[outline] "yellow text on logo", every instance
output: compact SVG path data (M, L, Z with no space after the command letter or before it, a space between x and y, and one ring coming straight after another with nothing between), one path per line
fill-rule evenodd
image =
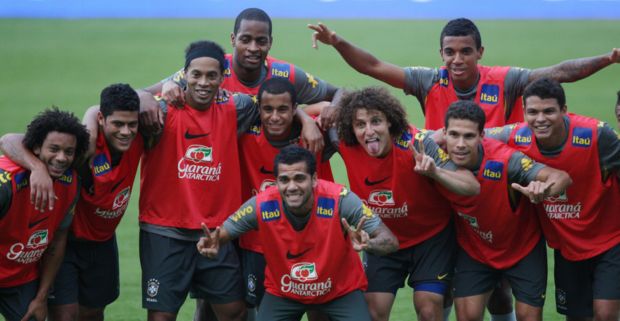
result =
M373 217L374 214L370 208L369 208L364 204L362 204L362 211L363 215L369 218Z
M276 219L280 217L280 211L276 209L277 210L271 211L261 211L261 215L264 221L272 220Z
M4 173L0 173L0 183L4 184L12 182L11 181L11 174L8 172L2 172Z
M306 73L306 76L308 80L308 83L313 87L311 88L316 88L318 86L318 82L312 74Z
M241 218L253 212L253 207L250 205L249 205L244 208L237 210L231 217L231 218L234 222L238 222Z
M528 158L529 157L525 157L521 159L521 164L522 168L524 171L528 171L533 167L533 163L532 159Z

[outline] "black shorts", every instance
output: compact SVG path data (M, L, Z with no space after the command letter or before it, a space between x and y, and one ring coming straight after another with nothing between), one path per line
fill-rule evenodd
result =
M77 303L88 308L102 308L116 300L119 295L119 263L116 237L114 236L109 240L101 242L69 239L67 243L65 255L52 287L48 300L49 305L60 305Z
M593 300L597 299L612 300L620 300L620 243L605 252L589 259L578 261L569 261L563 258L558 250L554 251L555 262L554 275L555 273L556 299L556 308L558 313L571 317L593 317Z
M361 291L356 290L326 303L320 304L304 304L297 301L276 296L266 292L258 312L257 321L280 321L301 320L303 314L308 310L316 310L321 312L328 316L331 321L370 321L371 319L367 304Z
M407 284L415 290L435 292L443 295L448 288L454 269L456 249L456 243L453 225L450 223L444 230L419 244L406 248L384 256L379 256L368 253L364 253L364 265L368 281L368 292L387 292L395 294L399 288L404 287L404 282L408 278Z
M142 270L142 286L143 308L150 310L177 313L184 302L189 292L193 298L199 298L215 304L224 304L243 300L244 294L238 257L231 242L221 245L217 259L209 259L199 254L196 248L196 242L176 239L140 230L140 258Z
M39 285L39 280L37 280L18 286L7 288L0 288L0 314L8 321L20 321L26 313L29 305L36 295ZM33 316L29 321L36 321Z
M248 304L253 307L260 305L260 303L264 295L265 290L264 286L265 270L266 265L264 255L260 253L245 249L241 249L241 266L243 278L246 286L246 294L245 299Z
M535 247L523 258L517 263L509 268L501 270L496 269L475 260L460 248L458 252L453 287L455 297L464 297L483 294L493 290L501 283L502 278L505 278L511 286L514 295L517 301L522 302L535 307L540 307L544 306L547 275L547 261L545 241L541 238Z

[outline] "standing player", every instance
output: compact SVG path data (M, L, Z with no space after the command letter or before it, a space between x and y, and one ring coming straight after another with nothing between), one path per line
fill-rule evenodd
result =
M615 116L618 124L618 128L620 131L620 91L618 91L617 96L617 100L615 108Z
M269 188L249 200L212 233L203 225L206 235L196 244L200 253L209 257L217 255L222 244L250 230L256 230L263 243L267 265L265 286L266 290L257 320L299 320L306 309L311 306L325 313L333 320L371 320L361 291L366 288L366 281L359 257L354 250L364 250L381 256L397 249L398 243L395 237L379 218L366 207L357 196L338 184L317 179L316 170L316 161L310 152L297 146L289 146L282 149L275 159L273 167L277 186Z
M589 320L594 316L594 320L618 320L620 313L620 221L616 215L620 206L620 182L616 175L620 170L620 136L608 125L596 119L568 113L564 91L560 84L550 79L540 79L529 85L524 92L525 117L527 122L488 131L487 135L502 140L535 160L565 171L571 176L573 183L565 192L556 197L547 197L538 209L541 225L549 246L555 249L555 279L557 312L566 315L567 320Z
M140 249L143 284L143 305L148 311L148 320L174 320L189 291L196 297L206 298L211 304L219 320L243 320L246 314L237 255L233 247L229 245L221 249L219 256L214 259L207 259L197 254L194 246L201 234L200 223L204 222L212 228L218 226L241 204L239 162L237 144L238 135L246 131L258 116L257 107L251 97L241 94L229 96L223 94L219 87L222 81L225 62L224 53L220 46L208 40L191 43L186 52L185 73L188 78L184 108L178 108L163 104L165 125L153 148L145 152L142 161L140 208ZM141 98L148 99L149 95L142 93Z
M324 101L331 101L337 93L338 88L312 75L295 65L269 56L269 51L273 43L272 32L272 21L268 14L259 8L249 8L242 11L236 18L233 31L230 36L234 54L226 54L224 79L220 87L234 93L242 93L254 96L258 93L260 86L267 78L285 78L293 84L297 95L297 101L301 104L312 104ZM177 105L183 103L183 89L186 85L186 75L182 69L169 78L146 89L153 94L160 92L165 100ZM323 146L322 136L318 133L311 137L311 133L303 135L305 146L311 143L310 150L317 153Z
M242 189L242 199L247 200L271 186L276 185L273 174L273 162L280 149L287 146L300 144L301 124L293 120L297 106L295 89L289 81L281 78L272 78L263 82L257 95L259 106L260 122L252 127L242 135L239 141ZM257 232L250 231L239 237L243 275L247 288L246 301L252 306L259 306L264 292L264 279L265 263L263 253L263 246ZM329 159L335 150L327 148L315 155L319 163L317 167L317 177L324 180L333 181Z
M77 320L104 320L104 308L119 297L119 265L115 231L128 205L135 174L143 151L143 142L141 136L136 136L138 127L139 99L135 91L127 84L114 84L107 87L101 92L100 107L91 107L83 119L90 133L90 147L84 158L88 160L78 169L81 180L81 197L76 207L76 214L71 227L64 259L49 297L50 320L70 321ZM11 148L3 148L9 157L20 164L43 164L38 158L20 145L21 134L4 140L11 140ZM52 182L46 172L40 170L41 166L35 166L32 170L33 177L44 177L46 182ZM50 206L53 207L53 189L49 186L40 188L39 192L45 196L49 195ZM41 207L45 206L45 200L41 200Z
M509 283L516 298L516 319L522 321L541 320L546 288L547 264L545 243L531 202L539 203L546 197L560 195L572 181L566 173L535 162L523 154L495 140L484 138L485 113L477 104L471 101L459 101L451 104L446 115L444 134L450 159L456 164L473 171L482 187L479 195L466 197L444 192L457 214L456 228L459 247L453 284L457 319L465 321L482 321L485 305L497 283L504 277ZM523 193L527 198L522 197L516 191Z
M405 93L416 96L425 115L425 129L437 129L442 127L446 111L451 102L458 100L472 100L479 104L485 112L487 122L485 127L499 126L522 121L522 109L519 97L528 83L542 77L550 77L561 82L572 82L586 77L611 64L620 62L620 49L613 49L611 53L599 56L566 61L553 66L531 70L512 67L490 67L478 65L478 61L482 58L484 51L478 29L472 21L464 18L450 20L443 29L440 36L440 54L445 66L438 68L416 67L400 67L378 59L371 54L353 45L322 24L308 26L315 31L313 36L315 49L317 40L334 47L348 64L359 72L380 80L397 88L404 89Z
M383 257L368 253L365 257L369 286L365 294L373 320L388 320L397 290L402 287L408 276L408 283L414 290L414 304L419 320L441 320L443 300L453 271L455 242L451 219L452 212L448 203L434 187L433 179L448 187L459 194L474 195L478 192L479 185L472 173L466 170L457 170L453 163L451 170L435 168L434 163L425 158L415 159L408 146L417 143L428 144L427 149L442 153L432 139L407 123L405 112L399 101L384 88L370 87L346 95L341 99L342 106L337 119L338 135L340 139L339 150L345 164L351 188L367 205L374 213L378 214L399 239L400 249L396 252ZM422 168L433 165L424 176L414 171L413 165ZM437 162L447 161L447 154L439 154Z
M53 191L57 199L53 209L42 207L37 209L32 205L33 197L29 182L30 171L4 156L0 156L0 232L0 312L8 321L27 320L44 321L47 314L47 296L64 254L68 228L73 217L73 212L78 196L79 183L76 171L72 169L75 160L81 158L88 146L88 132L72 114L53 108L40 113L29 125L23 140L24 147L36 155L39 162L29 164L31 168L38 167L53 179Z

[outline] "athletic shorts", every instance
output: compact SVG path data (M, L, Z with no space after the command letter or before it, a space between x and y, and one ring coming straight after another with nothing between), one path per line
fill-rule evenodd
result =
M361 291L356 290L326 303L320 304L304 304L297 301L273 295L267 292L264 297L258 312L257 321L280 321L301 320L303 314L308 310L316 310L321 312L328 316L331 321L370 321L371 319L367 304Z
M597 299L614 300L620 300L620 243L605 252L589 259L578 261L569 261L563 258L559 251L554 251L555 263L556 308L558 313L571 317L593 317L593 300Z
M140 258L142 270L142 304L144 309L173 313L177 313L184 302L189 292L193 298L203 299L213 304L224 304L243 300L244 294L238 257L232 244L228 243L221 245L217 259L209 259L199 254L196 248L196 242L176 239L140 230Z
M52 287L48 300L49 305L61 305L78 303L82 306L90 308L103 308L117 299L119 295L119 262L116 238L114 235L111 239L102 242L70 239L67 242L65 255Z
M522 259L510 268L499 270L475 260L459 247L455 271L455 276L453 284L454 296L456 298L483 294L493 290L501 283L502 278L505 278L511 286L514 295L517 301L522 302L535 307L540 307L544 306L547 275L547 261L545 240L541 238L535 247Z
M379 256L364 252L364 265L368 281L368 292L387 292L395 294L399 288L404 287L404 282L408 277L408 285L417 291L429 291L444 295L448 288L454 269L456 249L456 243L453 225L450 223L439 233L421 243L384 256Z
M18 286L6 288L0 288L0 315L4 316L6 321L20 321L26 313L29 305L36 295L39 285L39 280L37 280ZM37 321L33 316L29 321Z
M241 249L241 265L242 273L246 286L246 294L245 299L248 304L253 307L260 305L260 303L264 295L265 290L264 286L265 270L266 265L264 255L260 253L245 249Z

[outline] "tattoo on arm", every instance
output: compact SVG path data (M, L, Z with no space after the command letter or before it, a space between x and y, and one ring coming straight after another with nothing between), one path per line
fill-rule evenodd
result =
M551 78L559 82L573 82L587 77L606 67L611 64L611 61L608 54L600 56L568 60L553 66L536 69L531 72L529 79L530 82L540 78L546 77Z
M374 254L379 255L385 255L395 251L398 249L398 242L396 238L393 233L389 230L385 224L381 223L379 227L371 234L368 243L368 251Z

